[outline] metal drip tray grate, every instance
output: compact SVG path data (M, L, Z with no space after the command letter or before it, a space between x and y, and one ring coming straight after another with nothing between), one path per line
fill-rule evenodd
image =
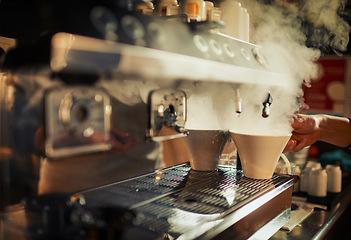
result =
M234 224L293 185L293 176L274 174L273 179L261 180L250 179L243 176L243 172L233 167L221 166L214 172L203 172L191 170L190 165L186 163L149 174L93 189L79 193L85 197L88 206L93 207L109 206L124 207L135 211L138 215L132 226L124 232L122 239L136 239L137 235L143 236L143 239L171 239L181 237L185 239L201 238L206 239L206 232L222 228ZM291 200L283 204L283 210L291 204Z

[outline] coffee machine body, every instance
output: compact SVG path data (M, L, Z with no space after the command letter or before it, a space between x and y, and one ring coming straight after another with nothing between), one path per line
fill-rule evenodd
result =
M31 235L34 239L49 236L67 237L78 232L70 232L72 226L88 234L96 232L119 234L124 231L122 239L137 239L129 233L136 232L151 239L162 236L183 237L210 239L252 212L272 200L282 203L274 213L254 224L255 215L250 215L250 226L257 226L240 235L244 238L252 235L265 225L280 219L286 222L290 212L292 177L275 177L265 181L245 178L242 171L234 166L219 166L218 161L229 135L228 130L239 123L238 115L250 106L258 111L261 119L262 108L270 107L271 101L265 101L268 92L274 97L274 93L287 90L286 84L281 75L270 71L259 46L214 31L220 24L188 23L178 19L150 16L111 5L107 0L105 4L89 4L78 12L79 20L70 26L68 19L78 13L67 12L67 16L61 15L62 30L46 36L36 44L15 48L7 53L1 69L1 151L1 165L2 169L1 188L2 211L14 210L22 213L39 215L29 230L20 223L12 225L11 211L5 223L11 229L21 229L21 237ZM183 216L201 217L199 223L203 226L198 233L178 225ZM258 87L261 94L256 98L256 102L246 101L248 91L238 91ZM108 215L110 211L125 220L122 229L115 226L115 218ZM87 216L94 216L95 222L85 222ZM206 233L210 228L205 226L216 226L211 233ZM62 213L70 219L59 220ZM262 185L262 190L255 189L255 184ZM237 225L231 231L240 232ZM252 199L261 204L250 204ZM99 225L101 218L104 223L103 228ZM74 25L84 24L84 29ZM264 212L269 212L272 202ZM53 222L45 220L48 215ZM247 206L238 212L243 204Z

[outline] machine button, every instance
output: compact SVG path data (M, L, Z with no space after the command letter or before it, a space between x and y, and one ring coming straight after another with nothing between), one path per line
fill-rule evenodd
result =
M167 37L166 33L162 27L158 23L152 22L147 26L147 31L152 40L158 43L162 43L166 41Z
M145 31L143 26L139 20L132 16L128 15L127 15L123 17L121 21L121 25L125 33L131 38L135 40L143 38L145 34Z
M242 47L241 52L244 58L248 61L250 61L251 58L248 52L243 48Z
M254 56L257 61L258 62L265 67L269 66L268 65L267 61L265 57L260 49L261 48L256 48L258 47L254 48L253 47L252 52Z
M194 42L196 46L200 51L205 53L206 51L207 53L209 46L208 48L208 43L206 42L204 38L199 35L195 35L193 39L194 39Z
M230 47L228 43L225 43L223 46L224 51L228 56L233 58L234 56L235 58L235 53L233 49Z
M101 33L102 33L107 40L115 41L117 40L117 36L116 31L117 33L118 24L117 20L113 12L105 7L99 6L97 6L92 9L90 13L90 19L94 27Z
M220 45L219 46L218 42L213 39L211 39L210 42L210 47L217 55L221 55L222 53L222 49Z

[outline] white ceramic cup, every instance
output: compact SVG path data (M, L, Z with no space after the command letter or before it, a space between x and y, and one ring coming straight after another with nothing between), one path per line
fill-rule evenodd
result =
M272 177L277 163L282 152L287 143L291 136L291 134L281 135L257 135L245 134L237 133L230 131L230 133L235 142L240 159L244 174L247 177L257 179L268 179Z
M217 169L218 163L228 137L228 135L226 132L218 130L189 130L189 135L183 139L185 143L191 156L190 161L191 168L194 170L203 171L213 171Z
M342 172L340 166L333 165L329 165L329 163L326 167L327 175L328 175L327 190L329 192L338 193L342 191Z
M318 169L312 169L309 175L309 186L308 195L318 197L323 197L327 196L327 173L325 169L320 169L316 168Z

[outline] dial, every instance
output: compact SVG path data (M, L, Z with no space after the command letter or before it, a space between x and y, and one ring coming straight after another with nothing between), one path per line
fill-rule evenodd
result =
M208 44L204 38L199 35L195 35L193 39L196 47L202 52L207 52L209 47L208 48Z
M132 16L128 15L127 15L122 18L121 23L123 29L126 34L131 38L135 40L143 38L145 34L145 31L143 26L140 21L136 18Z

